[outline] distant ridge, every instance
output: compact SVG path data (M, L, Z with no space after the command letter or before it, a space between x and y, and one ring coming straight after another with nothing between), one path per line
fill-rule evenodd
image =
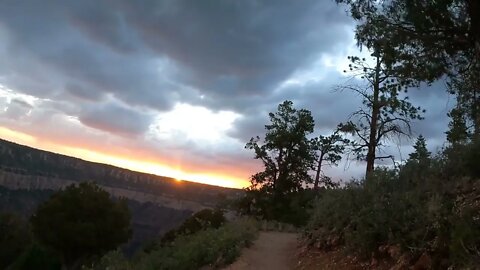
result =
M178 181L172 178L134 171L105 164L87 161L82 159L42 150L0 139L0 186L5 186L9 188L26 189L58 189L71 183L86 181L93 181L104 187L110 192L120 196L124 196L139 201L153 201L159 199L158 204L172 207L167 201L175 200L181 203L182 201L196 203L206 206L212 206L221 198L236 196L241 190L187 181ZM161 202L166 199L165 203Z

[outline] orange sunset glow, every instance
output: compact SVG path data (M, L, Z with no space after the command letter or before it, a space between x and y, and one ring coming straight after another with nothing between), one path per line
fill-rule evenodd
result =
M235 172L225 173L220 172L212 173L204 172L192 173L182 170L180 164L170 164L158 162L151 160L142 160L141 157L137 158L125 157L96 151L92 149L68 146L46 141L27 134L3 127L0 127L0 138L17 143L44 150L83 159L89 161L107 164L136 171L174 178L178 181L186 180L196 182L212 185L235 188L242 188L248 186L248 181L244 178L232 176ZM242 172L236 172L236 174L240 176Z

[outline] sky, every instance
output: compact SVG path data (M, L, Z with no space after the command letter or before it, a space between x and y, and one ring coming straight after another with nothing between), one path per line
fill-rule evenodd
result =
M295 107L311 110L316 122L316 134L328 135L338 123L346 120L362 102L352 93L334 91L335 87L347 81L342 71L347 67L347 56L368 53L357 49L354 37L354 22L349 18L345 7L336 5L334 0L269 1L251 0L185 1L181 0L27 1L5 0L0 3L0 138L55 152L144 172L227 187L246 187L249 183L249 176L261 169L261 165L244 146L251 137L264 134L269 112L275 111L278 104L287 99L293 101ZM438 82L429 87L410 90L412 103L426 108L425 120L413 124L414 135L424 135L432 152L442 146L448 121L446 114L453 101L446 95L444 83ZM364 164L351 161L326 171L331 177L345 179L362 176ZM411 141L390 142L388 149L400 160L412 152Z

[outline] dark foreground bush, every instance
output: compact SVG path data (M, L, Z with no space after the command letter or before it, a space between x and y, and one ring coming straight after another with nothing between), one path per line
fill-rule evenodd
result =
M27 249L31 241L31 237L29 229L27 223L19 217L15 215L8 213L0 213L0 269L5 269L9 265L21 254Z
M236 200L232 203L232 208L240 215L253 216L261 220L274 221L293 225L297 227L305 226L311 214L313 206L314 199L317 193L316 191L307 189L296 192L285 193L280 196L276 196L263 190L258 190L252 189L246 191L243 197Z

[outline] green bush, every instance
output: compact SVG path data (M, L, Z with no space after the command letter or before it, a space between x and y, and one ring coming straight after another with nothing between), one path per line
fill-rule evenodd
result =
M209 266L216 268L232 263L240 254L242 248L250 245L257 236L258 228L258 223L251 219L242 218L233 222L227 223L217 228L210 228L187 235L178 235L175 240L165 245L155 247L147 252L142 253L137 255L133 261L128 261L117 251L108 253L90 268L84 269L99 270L109 269L118 270L130 270L134 269L145 270L189 270L198 269L203 266Z
M134 267L133 263L126 259L120 250L115 250L109 252L102 257L99 261L90 266L85 266L81 269L86 270L107 270L105 269L114 270L134 270L138 268Z
M108 192L93 183L83 182L77 185L72 184L55 193L46 201L39 205L35 214L31 216L30 220L35 238L40 244L54 251L61 260L65 268L77 269L81 264L105 254L109 251L115 249L130 238L131 234L130 219L130 213L125 199L114 201Z
M194 234L202 230L213 228L218 228L223 225L226 221L225 217L222 210L218 209L204 209L196 213L186 220L177 228L171 230L165 233L159 240L155 239L143 246L143 251L148 253L152 250L172 242L178 237L182 235L187 235Z
M409 252L414 258L426 252L432 257L435 268L443 268L452 265L460 267L479 267L480 257L480 205L477 200L480 195L480 181L465 175L445 174L445 166L450 163L443 160L444 155L431 160L427 168L424 164L408 163L398 170L379 169L365 181L352 183L342 188L322 191L317 199L312 216L307 227L306 236L313 243L325 243L319 246L328 246L325 241L335 236L341 240L336 243L344 243L348 248L366 256L377 253L381 245L399 246L403 252ZM424 167L420 172L419 165Z
M231 263L239 255L242 248L249 245L256 237L258 229L258 225L253 221L249 219L241 219L225 225L217 229L209 229L201 231L191 235L182 235L178 237L169 245L164 246L140 257L139 261L136 264L137 269L175 269L182 270L197 269L205 265L218 266Z

